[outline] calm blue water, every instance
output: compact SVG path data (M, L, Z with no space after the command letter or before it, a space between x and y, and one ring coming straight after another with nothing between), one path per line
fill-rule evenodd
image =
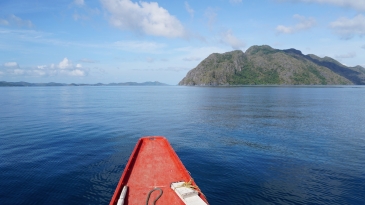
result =
M0 87L0 204L108 204L127 161L138 139L143 136L160 135L167 137L181 159L212 205L228 204L365 204L365 87L245 87L223 88L170 86L165 87Z

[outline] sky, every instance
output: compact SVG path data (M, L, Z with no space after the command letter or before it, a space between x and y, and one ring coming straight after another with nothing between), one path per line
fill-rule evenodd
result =
M277 49L285 49L294 48L300 50L305 54L314 54L322 57L329 56L348 66L365 65L365 0L201 0L197 1L163 0L142 1L128 0L0 0L0 81L16 82L20 81L33 82L84 83L106 83L158 81L175 86L187 73L212 53L221 53L237 50L245 51L252 45L268 45Z

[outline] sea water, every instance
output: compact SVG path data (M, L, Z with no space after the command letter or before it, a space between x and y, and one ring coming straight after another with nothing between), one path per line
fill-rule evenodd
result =
M167 138L211 204L365 204L365 87L359 86L329 87L191 87L169 86L154 87L124 86L104 86L66 87L0 87L0 204L108 204L131 153L138 139L143 136L161 135Z

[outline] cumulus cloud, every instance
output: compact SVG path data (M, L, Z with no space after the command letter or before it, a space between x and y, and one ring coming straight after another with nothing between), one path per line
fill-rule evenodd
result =
M18 67L18 66L17 62L7 62L3 64L5 65L3 66L8 67Z
M60 75L67 76L73 76L80 77L88 75L89 69L85 68L79 63L75 65L73 65L71 61L70 61L66 58L64 58L61 62L55 65L56 64L44 65L39 65L34 67L20 68L18 64L15 62L8 62L3 65L2 74L3 75L7 75L36 76L56 76Z
M330 28L342 38L345 39L350 39L357 35L361 37L365 35L365 18L362 14L358 14L358 15L351 19L344 17L340 18L334 22L330 23Z
M195 57L191 56L193 57L187 57L183 58L183 61L198 61L201 59L199 57Z
M82 64L78 63L75 65L69 60L67 59L69 58L65 58L58 64L58 68L62 70L61 72L65 72L72 76L80 76L81 73L84 74L86 73L82 70L79 70L82 68ZM51 67L54 67L54 64L52 64ZM70 70L68 71L63 71L65 70Z
M361 0L290 0L288 1L297 2L313 3L328 4L329 4L341 7L352 8L356 10L365 11L365 1Z
M335 58L341 58L339 59L346 58L352 58L356 57L356 53L355 52L351 52L349 53L338 55L336 55Z
M80 69L76 69L71 71L67 73L65 73L71 76L79 76L80 77L85 76L85 71L79 70Z
M111 25L124 30L130 30L139 33L156 36L171 37L169 38L180 37L185 37L186 33L184 28L180 22L176 17L172 15L164 8L159 6L157 2L147 2L141 1L134 3L129 0L101 0L102 4L110 14L109 20Z
M232 4L235 4L242 3L242 0L230 0L228 1Z
M58 65L59 68L62 69L70 68L72 65L70 61L66 58L64 58Z
M188 3L188 2L185 1L185 8L186 10L190 15L192 19L194 16L194 12L195 12L190 6Z
M221 42L230 46L234 49L240 49L244 47L245 47L245 43L243 42L233 35L233 32L230 30L226 31L228 32L223 33L221 38Z
M289 26L279 25L276 27L276 31L279 33L291 34L294 33L312 28L316 24L316 20L315 19L311 17L307 18L303 16L296 14L292 17L298 21L298 23L297 24L293 26Z

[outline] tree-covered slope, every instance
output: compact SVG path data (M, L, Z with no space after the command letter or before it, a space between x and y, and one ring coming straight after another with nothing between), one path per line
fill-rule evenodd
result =
M308 55L304 55L299 51L294 49L282 50L274 49L269 46L251 46L245 53L239 50L234 51L221 54L214 53L210 55L195 68L189 71L184 79L180 81L179 85L326 85L349 84L365 84L365 69L360 66L352 67L348 67L343 65L329 57L321 58L312 54Z

